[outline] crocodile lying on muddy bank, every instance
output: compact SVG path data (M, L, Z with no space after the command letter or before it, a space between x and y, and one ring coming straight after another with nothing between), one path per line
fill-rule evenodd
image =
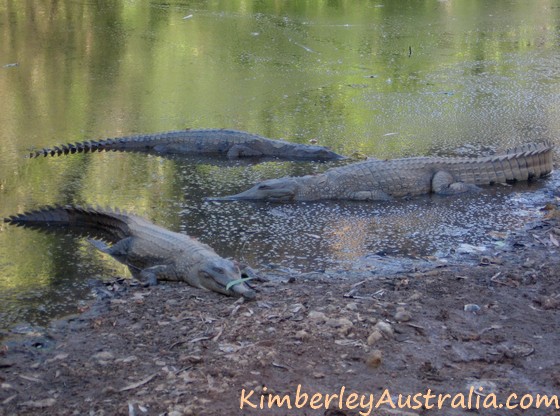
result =
M209 198L209 200L256 200L277 201L348 200L385 200L395 197L402 197L433 193L444 195L456 194L475 189L480 185L530 180L548 175L553 169L552 155L553 145L548 142L537 144L528 144L511 149L501 154L475 158L418 157L389 160L370 160L328 170L322 174L266 180L239 194L218 198Z
M49 148L44 148L30 153L30 157L62 155L100 151L124 151L151 152L161 154L201 154L208 155L212 154L225 155L228 159L249 158L275 158L291 160L337 160L344 159L344 157L322 146L293 143L281 140L274 140L246 132L233 130L219 129L202 129L200 130L184 130L150 134L78 142L73 144L63 144Z
M255 292L243 281L241 272L237 264L221 257L210 247L184 234L173 232L158 226L140 217L117 210L107 210L98 208L74 206L49 206L41 209L12 216L3 220L8 223L31 228L65 227L72 228L81 234L86 234L98 239L90 241L99 249L128 266L133 274L153 285L159 280L184 281L192 286L206 289L231 296L242 296L247 299L255 299ZM103 241L109 242L113 245L108 247Z

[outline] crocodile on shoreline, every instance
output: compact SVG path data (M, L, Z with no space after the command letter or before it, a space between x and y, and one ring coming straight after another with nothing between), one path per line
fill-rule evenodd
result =
M202 129L198 130L183 130L141 135L77 142L73 144L64 144L31 152L29 157L50 156L101 151L124 151L151 152L159 154L212 154L225 155L228 159L251 158L275 158L291 160L338 160L346 158L322 146L301 144L278 140L274 140L246 132L233 130L219 129Z
M242 279L242 274L237 264L221 257L210 247L184 234L173 232L158 226L140 217L117 210L109 210L89 207L71 206L48 206L43 208L5 218L4 222L26 227L43 229L64 227L73 229L81 235L93 236L97 240L90 240L94 246L128 266L134 275L151 284L156 284L158 279L173 281L183 281L193 286L232 296L242 296L247 299L255 298L255 293ZM110 242L112 246L107 246L103 241Z
M548 142L536 144L526 144L497 155L473 158L418 157L388 160L370 160L330 169L321 174L298 177L286 177L263 181L246 191L235 195L207 199L211 200L263 200L277 202L290 201L337 200L387 200L393 197L403 197L434 193L442 195L456 194L476 189L480 185L530 180L548 175L553 169L552 155L553 145Z

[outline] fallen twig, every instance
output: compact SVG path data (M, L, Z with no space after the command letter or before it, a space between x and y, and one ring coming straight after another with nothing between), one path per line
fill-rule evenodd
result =
M148 383L154 378L158 375L155 373L138 382L134 383L131 384L120 389L119 391L122 392L135 389L136 388Z

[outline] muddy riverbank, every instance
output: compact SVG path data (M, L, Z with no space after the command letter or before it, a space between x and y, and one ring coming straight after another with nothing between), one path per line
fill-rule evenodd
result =
M259 301L246 303L179 284L164 284L147 289L118 278L96 286L97 300L91 302L82 314L54 322L51 326L4 333L0 355L0 414L123 415L166 415L263 414L348 415L367 414L380 397L386 402L375 414L431 414L427 407L438 402L410 402L415 409L398 409L398 396L428 392L453 395L457 409L452 408L450 399L442 404L446 414L464 414L459 393L472 403L504 404L511 393L519 395L509 403L515 407L507 414L521 414L520 406L530 405L528 395L557 394L560 385L558 351L560 339L560 258L559 254L560 228L557 212L551 204L546 216L509 235L498 248L445 262L411 262L398 273L384 274L378 270L330 271L300 275L265 273L270 282L258 284ZM290 398L280 406L267 404L274 395ZM529 414L550 414L551 409L536 409L534 400ZM337 394L326 407L325 394ZM356 403L351 401L351 393L358 394ZM490 410L481 410L480 414L495 414ZM390 408L389 396L397 408Z

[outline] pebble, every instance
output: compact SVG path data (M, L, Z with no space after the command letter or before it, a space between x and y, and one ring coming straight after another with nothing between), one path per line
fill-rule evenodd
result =
M325 322L328 320L327 319L326 315L322 312L314 311L310 311L308 315L308 318L311 320L316 321Z
M469 312L471 312L475 314L480 311L481 307L475 304L465 304L464 307L464 311Z
M301 331L297 331L294 335L294 338L298 340L305 341L309 339L310 338L310 334L304 330L299 330Z
M367 344L370 346L374 345L376 343L383 338L383 336L381 332L379 330L375 329L368 337L367 340Z
M351 311L356 311L358 309L358 305L354 302L350 302L344 307L347 309Z
M556 309L560 309L560 299L559 299L555 297L547 296L543 296L537 299L538 303L539 302L543 309L547 310Z
M395 312L394 319L398 322L407 322L411 320L412 316L410 312L406 311L404 307L397 307L396 310L396 314Z
M382 361L382 352L379 350L375 350L370 353L366 359L366 364L371 368L378 368L380 365Z
M392 326L388 323L383 321L379 321L374 327L374 331L376 328L385 338L392 339L394 335L394 331Z
M326 325L332 328L337 329L340 334L343 335L347 335L351 330L353 326L353 324L349 319L345 318L331 318L326 321Z
M353 324L349 319L345 318L331 318L326 321L326 325L333 328L351 327L354 325Z
M107 351L104 351L97 353L92 356L92 359L97 360L111 360L115 358L113 354L111 352Z

